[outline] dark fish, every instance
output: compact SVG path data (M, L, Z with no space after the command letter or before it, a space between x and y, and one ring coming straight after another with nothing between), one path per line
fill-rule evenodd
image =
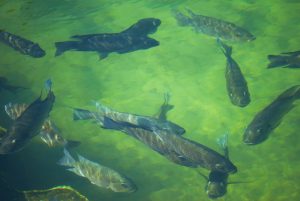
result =
M178 125L165 119L165 109L163 109L159 116L160 116L160 119L155 118L147 116L135 115L137 114L124 113L116 111L98 102L96 103L97 111L98 112L92 112L80 109L75 109L73 115L73 120L96 119L93 117L100 118L104 116L105 116L113 120L114 121L124 125L126 124L136 127L142 128L148 130L153 131L157 129L161 130L165 130L165 131L173 134L182 135L185 131L185 129ZM169 104L165 103L163 104L167 105ZM161 107L165 107L164 105ZM166 106L169 107L171 106Z
M78 40L74 41L56 42L55 45L57 49L55 55L58 56L62 54L66 51L72 50L79 51L94 51L98 52L101 59L106 58L110 53L115 52L121 54L143 49L147 49L153 47L158 46L159 42L154 39L148 37L147 35L155 32L161 23L160 19L150 18L139 20L139 21L127 29L119 33L106 33L100 34L78 35L70 37Z
M250 95L248 90L247 83L240 69L238 64L236 62L231 56L232 52L232 48L223 43L222 41L218 39L218 43L220 46L222 51L226 57L227 58L227 62L225 74L227 90L228 95L233 105L240 106L238 107L243 107L247 106L250 102Z
M7 79L4 77L0 77L0 91L4 89L5 90L12 91L10 92L15 92L21 89L26 89L26 88L18 86L14 86L9 84L8 83Z
M286 90L281 94L270 104L258 113L251 122L246 129L243 138L244 143L249 145L253 145L258 144L266 140L271 132L280 124L284 115L288 113L294 106L293 102L300 98L300 85L296 85Z
M38 44L28 40L16 35L10 33L3 30L0 30L0 41L11 47L16 50L25 55L28 55L37 58L45 56L46 53L45 52Z
M193 13L190 9L187 9L188 13L189 13L190 17L185 15L182 13L176 10L174 11L174 15L177 21L180 26L192 26L195 30L197 32L212 36L226 40L235 41L242 41L240 42L248 41L246 42L251 41L255 39L255 36L254 36L246 30L232 23L211 17L201 15Z
M50 119L46 119L39 133L42 140L44 142L50 147L54 147L61 146L71 148L78 146L80 143L79 141L67 140L63 138L59 130L56 126ZM16 120L25 110L28 106L27 104L14 104L10 103L5 105L5 110L8 115L11 119Z
M282 67L285 68L300 68L300 51L297 51L293 52L282 53L279 55L268 55L268 58L270 62L268 66L268 68Z
M28 106L25 110L19 117L15 119L11 126L7 130L5 135L0 141L0 154L6 154L13 153L19 151L25 147L29 142L32 138L39 134L39 132L42 128L43 124L48 117L53 105L54 101L55 101L55 97L52 91L49 91L46 98L42 101L41 96Z
M64 151L64 157L57 163L60 165L69 167L68 170L80 176L88 179L91 183L100 187L109 189L115 192L133 192L137 190L136 186L131 180L112 169L91 161L79 155L78 156L78 162L73 158L65 148Z

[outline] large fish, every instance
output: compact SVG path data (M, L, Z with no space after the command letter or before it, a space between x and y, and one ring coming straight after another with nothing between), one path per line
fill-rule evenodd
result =
M129 122L124 123L122 122L117 122L105 116L101 117L100 115L94 115L95 113L85 110L84 112L82 109L80 117L87 117L87 119L91 119L93 117L96 122L103 128L108 129L112 129L121 131L137 139L145 144L155 151L166 157L166 158L175 163L183 166L192 167L196 167L200 166L207 169L212 170L217 170L223 172L230 173L234 173L238 170L232 163L232 162L217 152L199 143L184 138L179 135L162 130L158 129L152 131L141 128L133 125L131 126ZM74 115L79 114L75 111ZM83 113L87 113L84 116Z
M13 92L15 92L19 90L20 89L26 89L26 88L18 86L15 86L8 84L8 80L4 77L0 77L0 91L4 90L2 89L7 90Z
M235 41L243 41L241 42L248 41L246 42L251 41L255 39L255 36L254 36L249 32L243 28L240 27L230 22L229 22L219 19L202 15L196 14L189 9L187 9L188 12L190 16L187 16L180 12L176 10L174 10L174 15L177 21L180 26L192 26L195 30L197 32L212 36L226 40Z
M148 37L147 35L156 32L157 28L161 23L160 19L150 18L146 18L140 20L136 23L127 29L119 33L107 33L97 34L81 35L77 35L70 37L78 40L72 41L56 42L55 45L57 50L56 51L55 56L58 56L62 54L66 51L72 50L79 51L93 51L98 52L101 59L106 58L110 53L115 52L121 54L143 49L147 49L153 47L158 46L159 42L154 39Z
M43 100L39 97L27 107L23 113L19 117L14 120L12 124L7 130L7 131L0 141L0 154L6 154L13 153L19 151L25 147L29 142L32 138L38 135L45 121L48 117L53 105L55 98L54 93L50 90L49 90L46 98Z
M5 30L0 30L0 41L11 47L21 53L25 55L29 55L29 56L37 58L45 56L46 53L45 52L38 44L26 39L8 32L4 31Z
M78 141L64 139L59 130L54 123L50 119L46 119L40 131L40 136L43 142L44 142L50 147L54 147L61 146L70 148L78 146L81 143ZM27 104L14 104L10 103L5 105L5 110L9 117L14 120L18 118L25 110L28 106Z
M244 107L248 105L250 102L250 95L248 90L247 83L241 71L239 66L235 60L231 57L232 51L232 47L228 46L225 44L219 39L218 38L218 43L220 46L222 51L226 57L227 61L225 73L227 92L232 104L240 107Z
M65 148L64 151L64 157L57 163L60 165L69 167L68 170L80 176L88 179L91 183L100 187L109 189L115 192L133 192L137 190L136 186L131 180L112 169L91 161L79 155L78 156L78 161L75 160Z
M160 130L164 130L170 133L180 135L184 134L185 129L178 125L174 123L167 120L165 116L165 112L167 112L169 106L165 101L162 106L162 110L159 115L159 118L152 117L133 114L120 112L114 110L98 102L96 104L97 112L91 112L87 110L79 109L74 109L73 118L75 120L94 119L101 118L105 116L113 120L114 121L124 125L127 124L136 127L142 128L147 130L152 131L159 129Z
M268 65L268 68L282 67L285 68L300 68L300 51L297 51L293 52L282 53L279 55L268 55L268 58L270 62Z
M296 85L289 88L282 93L270 104L261 111L257 113L251 122L247 127L243 136L243 140L245 144L252 145L259 144L267 139L269 135L281 122L284 115L288 113L294 106L294 101L300 98L300 85Z

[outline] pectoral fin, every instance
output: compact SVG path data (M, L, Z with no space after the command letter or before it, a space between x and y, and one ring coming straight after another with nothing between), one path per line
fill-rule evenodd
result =
M100 52L98 53L99 55L99 60L103 60L104 59L107 57L108 57L109 54L107 53Z
M5 110L8 116L13 120L17 119L26 109L29 106L26 104L15 104L9 103L5 105Z

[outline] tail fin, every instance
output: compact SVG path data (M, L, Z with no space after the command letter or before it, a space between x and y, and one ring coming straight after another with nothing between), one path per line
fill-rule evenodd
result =
M94 119L95 117L95 113L88 110L81 109L75 108L73 111L73 120L75 121L79 120L83 120Z
M76 161L75 160L70 154L67 150L68 149L64 149L64 156L59 160L57 164L63 166L73 167L73 165Z
M59 56L65 52L66 51L73 49L77 49L79 42L77 41L67 41L63 42L57 42L55 43L56 49L55 56Z
M286 56L274 55L268 55L268 60L269 58L270 63L269 63L267 68L283 67L286 67L284 66L288 65L288 63L286 59Z
M67 141L67 142L65 146L65 148L69 149L70 147L70 149L73 148L74 148L80 145L82 143L80 141L68 140Z
M225 133L224 135L217 139L217 142L224 152L224 154L226 158L229 158L228 147L228 133Z
M167 113L174 108L174 105L170 105L169 102L170 98L170 94L169 93L165 93L164 96L164 103L161 105L160 110L159 117L158 115L159 120L164 121L168 120L167 119Z
M222 51L227 58L230 58L232 53L232 47L229 46L222 42L220 38L217 38L217 43L220 47Z

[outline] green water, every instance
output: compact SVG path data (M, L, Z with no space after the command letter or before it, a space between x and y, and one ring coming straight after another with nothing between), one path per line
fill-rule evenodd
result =
M299 1L293 0L254 1L248 0L220 1L139 0L91 0L87 1L73 0L33 0L29 1L17 0L0 0L0 28L37 42L47 53L45 57L36 59L21 54L0 43L0 75L8 78L11 83L31 88L16 94L1 91L0 98L1 109L6 102L30 102L38 96L45 80L51 77L56 98L55 105L50 115L66 138L78 140L83 144L73 150L91 160L115 169L131 178L138 185L138 192L131 194L114 193L94 186L85 179L66 171L56 163L62 155L62 148L50 149L37 137L23 150L15 154L0 157L0 175L13 187L24 190L49 188L60 185L70 185L93 201L190 201L209 200L204 190L205 182L194 169L175 165L140 142L120 132L105 130L89 122L72 122L72 111L68 106L94 110L93 100L97 100L119 111L152 116L157 113L163 100L163 93L167 92L171 93L171 103L176 107L169 113L168 118L187 129L185 136L219 151L215 140L226 132L230 133L229 140L230 158L238 168L238 173L230 176L229 181L250 181L250 183L229 185L227 194L219 200L234 201L300 201L299 119L300 107L296 107L286 115L280 126L273 131L268 140L258 146L247 146L242 143L242 135L245 128L256 113L272 101L284 90L300 82L300 73L298 69L266 69L268 62L266 55L299 50L300 32L299 18L300 6ZM171 12L174 7L184 11L185 6L191 8L197 13L219 18L235 23L249 30L258 38L254 41L240 44L232 43L234 59L238 62L247 80L252 102L245 108L239 108L232 105L227 96L224 74L226 59L217 46L214 38L196 33L189 27L179 27ZM54 57L55 50L54 42L67 40L69 36L79 34L120 32L140 19L152 16L161 19L162 23L157 32L150 36L161 42L160 46L145 50L137 51L121 55L113 53L100 62L97 53L67 52L59 57ZM1 125L8 125L10 122L3 109L0 110ZM205 174L209 171L199 169Z

